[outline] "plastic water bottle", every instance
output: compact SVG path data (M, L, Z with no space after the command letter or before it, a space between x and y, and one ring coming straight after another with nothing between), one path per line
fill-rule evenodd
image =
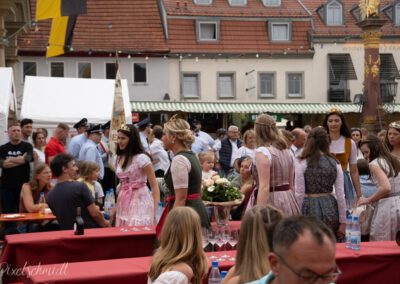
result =
M229 271L221 271L221 280L223 281L225 278L228 272Z
M353 229L351 235L351 248L354 250L360 250L361 236L360 226L359 222L358 217L355 216L353 219Z
M156 223L158 224L159 221L162 215L164 208L163 209L163 204L162 202L158 202L158 205L156 213Z
M220 272L218 266L218 261L213 261L212 263L212 267L208 280L208 284L220 284L221 282L222 281Z
M109 191L107 191L105 196L104 205L104 210L105 216L109 218L109 217L111 214L111 192Z
M348 215L347 217L347 221L345 233L346 242L345 247L349 249L353 248L352 247L351 242L351 236L353 228L353 220L352 215Z
M39 216L44 216L45 214L46 201L45 200L44 192L42 192L40 193L39 202Z
M110 214L112 213L115 207L115 203L116 205L115 200L114 190L112 187L109 191L110 195L110 208L109 206L110 210Z

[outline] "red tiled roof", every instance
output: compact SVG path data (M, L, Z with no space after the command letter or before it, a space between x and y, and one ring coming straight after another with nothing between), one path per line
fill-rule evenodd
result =
M285 51L299 53L308 53L308 41L307 32L311 27L310 21L296 21L292 22L292 40L287 43L270 43L268 36L268 24L266 21L220 20L220 38L219 42L211 43L205 43L197 42L196 36L195 19L168 19L169 38L168 42L171 52L176 53L268 53L281 52Z
M313 15L314 27L315 27L314 36L327 37L336 37L357 36L361 34L361 30L356 24L356 20L350 11L351 9L359 4L359 0L342 0L341 2L344 6L344 25L340 26L327 26L320 17L317 12L318 7L329 2L329 0L302 0L304 4ZM395 26L393 22L385 15L385 13L381 12L381 17L389 21L384 25L382 30L384 36L391 35L400 36L400 28ZM382 8L389 4L395 1L381 1L380 7Z
M309 17L309 15L298 0L281 0L281 6L277 7L266 7L262 4L262 0L247 0L247 6L230 6L228 0L213 0L211 5L196 5L193 0L164 0L164 3L168 16L207 16L230 17L305 17Z
M167 52L168 48L164 36L160 17L157 4L157 0L87 0L88 14L79 16L75 27L72 45L76 52L83 51L85 52L92 48L93 52L100 51L113 51L117 50L130 51L139 51L144 53L161 52ZM18 38L19 51L26 52L45 51L48 42L51 20L45 20L37 23L39 30L35 32L33 28L29 33ZM32 19L35 19L36 0L31 0ZM112 25L112 29L108 27Z

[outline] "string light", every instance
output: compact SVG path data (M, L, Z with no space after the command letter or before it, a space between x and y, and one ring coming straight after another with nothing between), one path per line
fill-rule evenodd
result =
M259 54L258 53L254 56L257 58L259 58Z
M131 54L128 54L127 58L130 59L131 59Z
M199 59L196 55L195 60L197 63L199 60Z
M149 58L147 55L145 58L146 61L150 59Z

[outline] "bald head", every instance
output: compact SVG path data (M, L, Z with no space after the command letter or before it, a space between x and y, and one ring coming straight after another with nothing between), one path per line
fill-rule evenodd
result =
M296 146L299 149L303 147L306 140L307 135L305 131L303 129L299 128L296 128L291 132L295 139L293 143L292 144Z

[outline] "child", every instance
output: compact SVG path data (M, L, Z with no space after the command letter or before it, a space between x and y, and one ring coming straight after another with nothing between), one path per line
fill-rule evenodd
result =
M204 181L212 178L213 176L218 174L217 172L213 170L215 159L215 155L213 151L205 151L198 154L198 155L201 167L202 167L202 181Z
M96 163L89 161L81 161L79 164L79 177L78 181L85 183L89 189L95 199L96 204L101 206L102 204L102 199L104 196L103 190L101 184L97 181L99 176L100 169L98 165Z

